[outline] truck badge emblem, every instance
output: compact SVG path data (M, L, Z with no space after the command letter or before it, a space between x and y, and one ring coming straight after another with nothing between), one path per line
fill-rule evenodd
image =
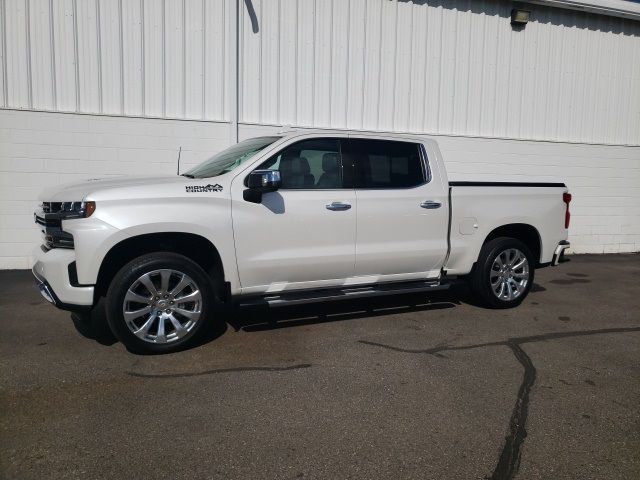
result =
M213 185L209 184L205 186L185 186L187 193L198 193L215 192L219 192L223 190L222 186L218 184Z

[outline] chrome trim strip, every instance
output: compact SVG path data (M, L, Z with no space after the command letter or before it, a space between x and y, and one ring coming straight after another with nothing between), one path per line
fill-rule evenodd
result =
M56 303L48 287L44 284L39 282L38 287L40 292L43 297L50 303L54 305L56 305Z
M43 297L50 303L55 306L56 304L55 297L47 283L37 274L35 270L32 270L32 274L34 275L36 281L36 285L40 292Z

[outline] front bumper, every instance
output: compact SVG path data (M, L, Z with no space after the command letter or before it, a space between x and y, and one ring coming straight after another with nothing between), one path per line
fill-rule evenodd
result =
M555 266L564 260L564 253L566 249L570 248L570 242L565 240L560 241L554 252L552 261L552 265Z
M52 249L48 251L39 246L33 251L35 262L32 271L39 289L45 299L59 308L67 310L80 310L92 307L94 298L94 286L80 286L72 284L69 273L69 265L75 261L75 251L68 249Z

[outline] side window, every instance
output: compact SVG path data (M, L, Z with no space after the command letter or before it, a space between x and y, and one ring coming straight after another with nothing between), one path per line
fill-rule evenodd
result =
M342 173L342 165L340 149L340 143L338 139L322 138L301 141L287 147L258 167L260 169L280 170L283 189L336 189L343 188Z
M355 169L355 188L389 189L408 188L423 184L426 180L425 168L422 161L418 144L399 141L353 139L349 141L349 153L353 161Z

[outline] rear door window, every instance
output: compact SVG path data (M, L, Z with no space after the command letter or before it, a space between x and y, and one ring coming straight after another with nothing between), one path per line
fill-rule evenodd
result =
M414 187L425 183L427 179L426 170L420 152L419 144L409 142L381 140L357 139L350 139L348 143L348 155L353 164L355 173L355 188L368 189L398 189Z

